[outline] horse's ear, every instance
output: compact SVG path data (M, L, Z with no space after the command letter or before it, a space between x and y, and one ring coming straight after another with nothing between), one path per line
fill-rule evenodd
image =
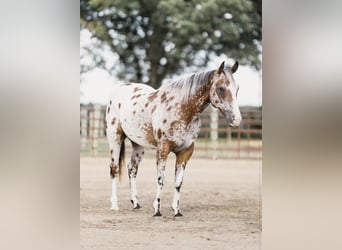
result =
M226 62L223 61L220 66L216 71L219 75L220 74L222 73L224 68L224 63Z
M237 60L232 67L231 70L232 73L235 73L237 71L239 64Z

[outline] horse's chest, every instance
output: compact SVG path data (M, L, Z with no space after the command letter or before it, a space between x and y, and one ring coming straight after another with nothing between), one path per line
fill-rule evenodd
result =
M181 121L174 121L171 123L169 128L165 130L165 135L168 140L173 142L176 146L177 149L185 148L189 147L196 139L199 133L200 129L200 120L197 116L196 118L195 118L188 124L186 124Z

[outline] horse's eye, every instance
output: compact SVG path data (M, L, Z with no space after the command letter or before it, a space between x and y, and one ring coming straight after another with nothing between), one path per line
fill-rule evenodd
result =
M220 93L224 93L225 92L225 88L221 86L221 87L218 88L218 89Z

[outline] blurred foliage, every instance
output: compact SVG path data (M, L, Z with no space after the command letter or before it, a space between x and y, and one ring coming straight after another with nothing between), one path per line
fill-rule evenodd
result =
M244 64L251 65L258 69L260 68L259 56L261 52L261 0L143 0L80 0L81 29L87 29L103 45L109 46L110 50L117 54L121 65L118 77L127 80L148 83L154 87L158 87L164 78L178 72L189 66L204 67L212 54L219 55L223 54ZM94 61L93 66L103 66L104 62L98 57L97 53L93 53ZM90 68L81 66L81 71L85 72Z

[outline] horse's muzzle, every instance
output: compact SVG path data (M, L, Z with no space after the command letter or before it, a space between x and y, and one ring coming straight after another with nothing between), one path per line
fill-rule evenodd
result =
M235 117L233 114L232 116L228 116L228 126L234 128L238 127L240 125L241 121L241 117Z
M239 127L240 124L228 123L228 126L232 128L236 128Z
M224 115L227 120L228 126L234 128L238 127L240 124L242 119L240 111L238 111L236 115L233 112L229 111L224 111L220 109L220 112Z
M240 125L235 125L231 123L229 123L228 126L232 128L236 128Z

